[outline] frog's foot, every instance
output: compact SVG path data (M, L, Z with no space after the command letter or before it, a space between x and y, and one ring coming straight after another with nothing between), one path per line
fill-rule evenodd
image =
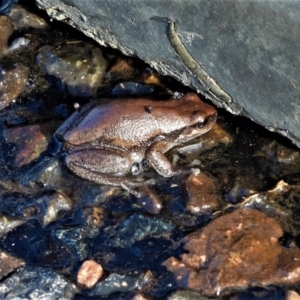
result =
M124 181L121 185L122 188L130 193L134 195L138 198L139 198L144 195L138 191L138 188L149 185L153 185L155 184L155 180L153 179L144 180L143 178L139 177L137 177L141 180L133 181L129 179L125 180L122 181ZM144 181L139 181L142 180Z
M147 152L147 160L150 166L155 169L157 173L164 177L170 177L187 174L193 172L193 168L186 166L174 166L167 158L164 154L164 153L170 149L170 143L162 140L152 144L149 148Z

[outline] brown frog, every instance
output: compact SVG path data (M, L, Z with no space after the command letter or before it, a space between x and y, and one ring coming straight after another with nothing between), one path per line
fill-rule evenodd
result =
M187 142L209 131L217 118L217 112L213 107L201 101L195 93L188 93L180 98L163 101L157 101L149 99L116 99L102 104L96 103L89 103L77 111L63 123L56 133L57 137L63 141L63 148L68 154L65 161L67 167L74 173L80 177L101 184L106 184L121 187L132 193L137 194L135 188L152 182L146 181L139 175L143 170L143 163L145 162L158 173L165 177L188 173L192 169L185 167L173 166L164 154L173 147Z

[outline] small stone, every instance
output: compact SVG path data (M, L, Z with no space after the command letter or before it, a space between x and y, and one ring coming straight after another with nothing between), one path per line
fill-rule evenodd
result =
M195 214L210 214L215 211L219 208L221 204L219 199L222 198L217 194L214 179L206 175L202 171L198 175L192 174L188 177L185 183L186 205L186 209L191 212Z
M14 69L6 70L0 67L0 111L6 107L22 93L25 89L28 79L29 72L29 68L19 63Z
M47 149L50 139L52 135L55 131L55 127L57 126L56 122L47 122L49 123L31 125L11 128L5 130L5 139L7 143L13 143L17 146L14 162L15 167L19 168L29 163L38 158L41 153Z
M139 73L138 69L138 65L140 62L134 59L129 57L121 56L116 61L109 69L106 75L107 76L111 77L111 81L116 81L122 79L122 81L134 80Z
M102 277L103 273L103 269L101 265L92 260L88 260L83 263L78 272L77 277L77 281L80 285L84 286L89 289L93 287L99 280Z
M26 10L26 9L19 5L14 5L14 6L8 16L12 21L16 30L17 30L30 27L38 29L43 29L47 27L48 25L46 21L42 18Z
M286 293L286 295L285 300L300 300L300 298L299 294L292 290L288 290Z
M80 96L86 96L84 97L95 95L102 83L102 79L106 71L107 63L103 57L100 49L92 45L81 42L72 44L71 42L58 48L53 46L44 46L39 49L39 53L37 56L37 62L46 73L55 77L56 81L55 83L58 88L63 91L66 90L73 95Z
M300 250L296 247L285 248L279 244L278 240L283 235L283 231L278 224L275 219L268 217L263 213L253 209L238 209L233 212L225 215L214 220L205 227L186 236L181 242L185 243L184 247L189 253L181 255L180 261L173 257L169 258L164 264L176 277L179 287L192 289L210 296L218 295L232 292L236 290L245 290L251 286L258 286L281 285L289 286L300 282Z
M61 212L66 212L71 210L73 206L70 198L60 192L57 192L51 196L45 196L38 200L38 203L40 203L44 204L46 208L46 212L43 218L42 224L44 227L56 220L57 220Z
M1 279L14 270L21 266L25 265L25 262L22 260L12 256L6 253L7 252L0 251L0 279Z
M88 224L94 227L101 227L105 218L106 213L104 209L100 207L93 207L93 210L91 214L89 215L88 220Z

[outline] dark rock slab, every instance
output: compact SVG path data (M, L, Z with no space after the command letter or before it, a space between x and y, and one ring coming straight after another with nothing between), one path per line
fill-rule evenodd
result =
M287 136L300 147L300 133L298 126L300 115L300 101L299 97L300 81L300 62L298 58L300 47L300 17L299 13L300 1L225 1L221 2L205 0L189 1L172 1L166 0L139 2L129 0L124 4L116 0L92 0L87 2L79 0L37 0L38 5L47 11L51 17L66 22L79 29L102 45L120 49L125 54L139 57L163 74L170 75L211 99L217 106L222 107L235 114L247 116L269 129ZM176 22L176 30L166 21L156 19L152 17L162 17Z

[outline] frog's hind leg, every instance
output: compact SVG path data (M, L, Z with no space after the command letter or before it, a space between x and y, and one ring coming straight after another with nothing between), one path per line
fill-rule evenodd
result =
M95 150L83 150L72 153L67 156L65 162L69 170L80 178L99 184L103 184L120 187L137 196L139 195L135 188L153 183L150 181L145 181L141 176L127 177L130 173L132 163L129 155L124 151L119 151L115 149L97 149Z

